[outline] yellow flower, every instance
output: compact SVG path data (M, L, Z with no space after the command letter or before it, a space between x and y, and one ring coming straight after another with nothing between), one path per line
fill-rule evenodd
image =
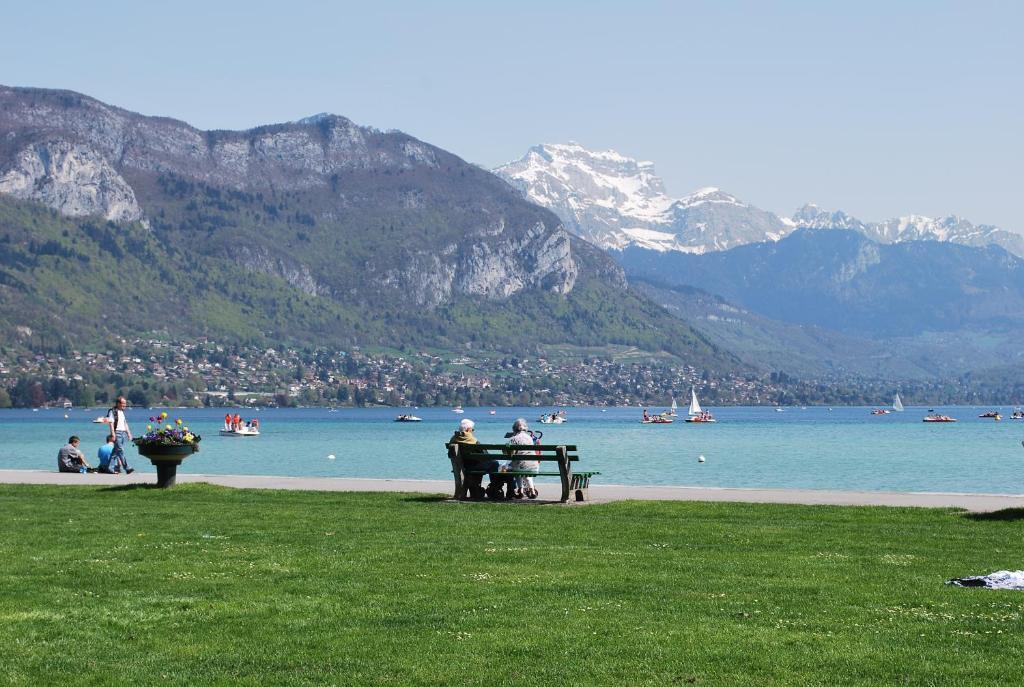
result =
M172 429L172 425L171 424L167 424L165 427L166 430L170 430Z
M175 421L178 426L182 425L182 421L180 418Z
M152 431L152 425L147 425L146 428L147 432Z

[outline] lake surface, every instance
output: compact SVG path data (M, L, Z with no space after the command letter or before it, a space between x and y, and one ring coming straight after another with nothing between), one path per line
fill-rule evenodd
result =
M561 425L543 425L536 421L540 413L555 409L527 408L467 409L463 416L446 409L264 409L243 415L260 418L262 436L255 438L219 437L224 409L166 409L172 419L180 416L193 431L202 435L201 451L181 464L180 473L243 474L375 478L450 479L450 468L443 445L463 417L475 419L480 442L500 443L516 417L526 417L533 429L544 431L544 443L575 443L581 448L581 467L603 473L594 482L610 484L1024 494L1024 421L1008 420L1012 408L1002 407L1002 422L976 417L992 407L946 407L934 409L960 419L956 424L921 423L928 409L908 407L905 412L876 417L866 408L787 407L783 413L768 407L715 408L716 425L686 424L680 418L672 425L641 425L639 408L567 408L569 422ZM0 410L0 469L56 469L56 453L72 433L80 436L86 457L93 458L107 426L90 423L103 409L41 410ZM143 433L149 416L161 410L130 409L127 417L136 435ZM142 472L156 471L129 446L129 461ZM395 415L411 411L424 420L420 423L394 423Z

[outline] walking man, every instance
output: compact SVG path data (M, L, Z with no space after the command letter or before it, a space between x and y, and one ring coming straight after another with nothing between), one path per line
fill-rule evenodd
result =
M110 409L107 416L110 424L111 430L115 438L109 465L110 472L119 473L123 467L125 474L134 473L134 468L130 467L127 462L124 451L124 444L132 439L132 434L125 416L126 400L123 396L119 396L116 400L114 407Z

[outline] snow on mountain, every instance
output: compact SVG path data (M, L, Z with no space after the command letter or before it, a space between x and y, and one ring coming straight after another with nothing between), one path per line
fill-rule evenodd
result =
M812 204L806 204L791 217L797 226L818 229L853 229L880 243L894 243L919 240L930 240L978 247L995 244L1020 257L1024 257L1024 236L990 225L975 225L965 219L952 215L939 219L916 215L911 215L890 219L876 223L867 223L852 217L841 211L828 212Z
M766 240L777 240L792 231L793 224L770 213L748 205L717 188L707 186L677 200L668 196L662 180L655 174L653 163L635 160L613 151L591 151L576 143L544 144L531 148L524 157L493 170L518 189L530 200L555 212L569 230L607 249L621 250L630 245L656 250L695 253L723 250L739 245Z

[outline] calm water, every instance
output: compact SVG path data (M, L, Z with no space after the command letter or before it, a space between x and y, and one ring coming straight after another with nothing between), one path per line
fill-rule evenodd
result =
M580 446L583 467L601 471L600 483L871 490L876 491L944 491L1024 494L1024 421L1008 420L1012 408L1001 408L1002 422L976 418L985 408L935 408L960 420L954 424L927 424L920 422L927 409L908 407L906 412L873 418L867 408L787 408L783 413L764 407L715 408L718 424L640 425L638 408L568 408L569 423L544 426L535 421L543 409L529 408L468 409L461 416L446 408L414 410L423 423L405 424L392 422L401 409L268 409L246 415L260 418L263 435L257 438L219 437L224 410L167 410L203 436L202 451L183 463L180 472L304 476L450 479L450 469L443 446L462 416L476 420L479 440L500 443L514 418L521 415L545 433L544 443L574 443ZM0 468L55 469L55 454L71 433L80 435L86 456L93 457L104 436L104 426L89 422L103 411L76 409L70 411L52 410L0 410ZM141 434L152 411L133 409L127 415L135 433ZM140 471L155 471L129 447L129 458Z

